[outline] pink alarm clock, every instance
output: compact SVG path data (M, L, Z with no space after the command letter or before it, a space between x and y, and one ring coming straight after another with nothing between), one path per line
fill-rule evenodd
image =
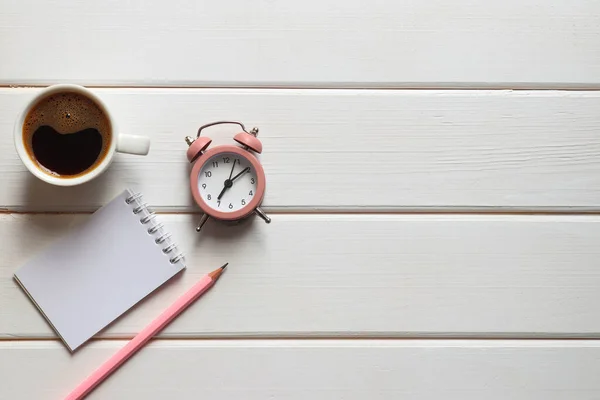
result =
M272 221L260 207L265 193L266 180L263 167L253 152L262 153L262 145L258 137L258 129L254 128L248 133L242 123L234 121L218 121L201 126L198 131L196 140L189 136L185 138L188 145L187 158L193 164L190 176L190 185L192 194L195 201L204 213L196 229L199 232L210 217L217 220L230 222L239 221L255 213L267 223ZM236 124L242 128L242 132L236 134L233 139L241 145L222 145L207 149L212 142L210 138L200 136L203 129L220 124Z

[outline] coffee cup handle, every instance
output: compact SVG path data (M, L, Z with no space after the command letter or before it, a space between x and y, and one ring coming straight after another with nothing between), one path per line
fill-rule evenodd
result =
M116 150L118 152L139 155L147 155L149 152L150 144L150 140L148 137L142 136L123 134L119 134L117 139L117 143Z

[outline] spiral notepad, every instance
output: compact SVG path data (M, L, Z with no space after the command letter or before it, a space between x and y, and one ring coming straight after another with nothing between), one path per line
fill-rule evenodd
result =
M72 229L64 236L27 262L15 274L16 280L72 352L149 294L185 268L183 255L155 214L144 203L141 195L127 190L91 215L88 220Z

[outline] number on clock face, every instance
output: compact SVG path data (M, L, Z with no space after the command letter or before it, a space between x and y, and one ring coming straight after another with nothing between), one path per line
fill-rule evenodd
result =
M249 161L244 157L234 153L220 153L207 160L202 167L198 176L198 185L200 194L205 203L212 208L222 212L235 212L245 207L253 198L256 192L257 180L256 172Z

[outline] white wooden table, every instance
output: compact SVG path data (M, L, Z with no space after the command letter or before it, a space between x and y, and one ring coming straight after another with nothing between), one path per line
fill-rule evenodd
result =
M193 306L92 394L90 399L487 399L599 399L600 387L600 2L593 0L454 0L152 1L3 0L0 9L0 399L59 399L200 277L226 259L232 266L217 288ZM18 266L127 186L142 191L187 252L187 271L71 356L11 277ZM53 188L34 179L21 164L13 147L12 130L17 114L40 87L55 83L76 83L89 86L108 103L124 131L153 137L149 157L119 156L108 172L94 183L76 188ZM260 128L268 183L264 206L274 220L269 226L257 220L231 229L211 222L201 236L193 232L198 215L188 191L184 136L193 134L202 123L232 118ZM216 143L230 142L229 130L211 134Z

